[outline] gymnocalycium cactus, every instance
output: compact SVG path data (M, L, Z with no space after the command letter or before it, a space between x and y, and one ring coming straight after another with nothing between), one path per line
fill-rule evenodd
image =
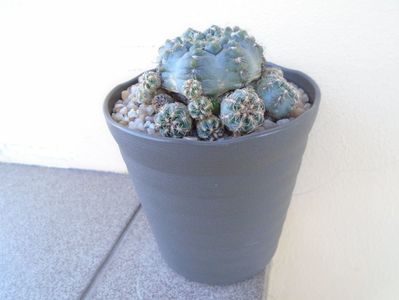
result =
M177 102L165 104L155 117L155 126L159 131L161 135L167 137L182 138L190 132L192 128L192 120L190 116L189 112L187 108L184 104Z
M150 104L151 104L153 98L158 88L159 89L161 85L161 79L159 73L152 71L147 71L140 76L138 86L135 92L136 97L139 103Z
M202 87L201 82L195 79L188 79L190 80L186 80L183 86L183 94L189 99L195 99L199 98L202 94Z
M188 109L190 114L193 119L200 119L200 120L208 117L212 115L213 105L210 99L204 96L200 96L202 97L192 100L188 105Z
M294 108L299 101L299 95L296 88L291 84L283 77L283 73L281 69L275 68L267 68L263 74L261 79L257 82L256 87L256 92L258 93L259 97L263 99L265 106L266 110L270 116L276 119L287 117Z
M224 98L221 103L221 110L220 117L225 126L236 135L246 134L256 130L259 126L263 124L264 119L265 107L263 102L251 87L242 89L238 89Z
M174 99L169 95L164 93L160 93L162 94L155 95L152 100L152 106L153 106L155 111L158 112L165 104L174 102Z
M223 124L219 118L213 115L197 122L197 134L200 139L205 140L210 140L214 141L224 136L224 129Z
M139 79L139 83L141 83L142 87L147 90L152 92L157 90L161 85L161 79L158 73L153 71L147 71L141 75Z
M185 94L186 81L194 79L200 82L202 86L202 90L204 95L218 96L230 90L241 88L254 80L258 79L261 75L262 64L264 60L262 47L256 43L254 38L249 36L246 32L238 27L230 28L231 27L221 28L215 25L202 32L189 29L180 37L167 41L164 46L159 49L159 69L162 81L163 88L178 93Z
M121 99L115 103L112 113L112 118L121 125L153 134L169 137L211 141L244 135L255 131L266 130L289 122L303 113L312 106L312 102L303 90L285 79L282 70L272 64L266 64L262 47L256 43L255 39L239 28L212 26L202 32L189 29L181 36L167 41L159 50L159 61L157 69L145 72L139 78L138 82L121 92Z

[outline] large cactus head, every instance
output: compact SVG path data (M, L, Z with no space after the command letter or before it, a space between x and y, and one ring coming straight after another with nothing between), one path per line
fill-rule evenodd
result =
M283 73L281 69L275 68L267 68L263 74L261 79L257 82L256 86L256 90L260 98L262 98L264 102L267 113L272 117L276 119L286 118L294 108L299 102L299 94L296 88L291 84L283 77Z
M225 126L236 135L240 135L249 133L257 129L262 123L263 125L265 108L262 100L258 96L252 88L248 87L243 89L238 89L224 98L221 103L221 110L220 117Z
M210 96L218 96L230 90L243 87L250 82L260 77L262 65L264 61L262 47L255 42L254 38L249 36L246 32L237 27L231 28L230 27L222 28L216 26L212 26L203 32L199 32L189 28L183 35L172 40L168 40L159 50L159 69L162 80L162 85L165 89L183 94L185 94L186 81L194 79L201 83L203 94Z
M167 137L182 138L190 132L192 128L192 120L189 114L187 107L181 103L175 102L165 104L158 113L155 118L155 124L161 135Z

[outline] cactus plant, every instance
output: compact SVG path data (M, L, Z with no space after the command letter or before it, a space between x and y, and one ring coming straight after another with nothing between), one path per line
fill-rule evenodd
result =
M257 129L262 123L263 125L265 108L263 101L258 97L253 88L248 87L243 89L237 89L232 93L224 97L221 103L221 110L220 117L224 125L237 136L240 135L249 133Z
M168 103L173 103L174 101L174 100L170 95L163 93L162 93L154 96L152 100L152 105L157 113L161 108L163 106Z
M262 47L255 42L254 38L249 36L246 32L237 27L232 28L228 27L223 29L217 26L212 26L203 32L189 29L180 37L166 41L165 45L159 49L159 69L162 80L162 86L167 90L180 93L185 94L186 81L194 79L201 83L203 94L209 96L218 96L230 90L243 87L252 81L258 79L261 75L262 64L264 61Z
M144 89L142 85L139 85L135 92L136 101L139 103L146 104L146 105L151 104L152 100L154 96L154 92L149 90L145 88Z
M212 115L213 105L210 99L204 96L203 96L199 98L191 101L188 105L188 109L190 114L193 119L200 119L200 120L208 117Z
M183 86L183 95L189 99L195 99L199 98L202 94L202 87L201 82L195 79L189 79L187 80L186 80Z
M167 40L159 50L159 63L157 69L145 72L139 77L138 82L121 92L121 100L116 102L111 117L121 125L153 134L159 134L166 137L207 140L217 140L225 134L238 136L284 124L304 113L311 105L307 96L301 88L286 80L282 70L272 64L266 64L262 47L256 43L255 39L239 28L213 26L201 32L189 28L184 34L172 40Z
M161 79L159 73L152 71L148 71L144 73L139 77L139 83L135 85L135 86L131 88L131 94L135 99L137 103L151 104L153 98L156 92L161 86Z
M209 140L213 141L223 137L224 133L224 129L223 124L219 118L213 115L209 117L204 119L197 122L197 126L196 128L198 137L203 140Z
M184 104L177 102L165 104L158 113L155 118L155 124L156 128L160 133L161 135L166 137L181 138L188 134L191 130L192 126L192 120L190 116L189 112L187 108Z
M148 72L144 72L139 78L139 82L143 88L151 92L155 92L161 85L161 79L159 73L152 71L146 71Z
M260 98L262 98L264 102L267 113L274 119L279 119L287 117L291 112L299 103L299 95L296 88L291 84L283 77L283 73L280 69L274 68L266 69L261 78L256 85L256 90Z

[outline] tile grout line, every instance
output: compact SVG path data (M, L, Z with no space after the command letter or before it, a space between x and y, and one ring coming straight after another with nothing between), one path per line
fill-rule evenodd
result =
M98 267L95 271L93 276L92 277L89 282L83 290L79 298L80 300L86 299L86 298L90 293L93 289L97 280L103 272L106 267L110 261L127 232L141 207L140 203L133 212L132 215L121 231L116 240Z

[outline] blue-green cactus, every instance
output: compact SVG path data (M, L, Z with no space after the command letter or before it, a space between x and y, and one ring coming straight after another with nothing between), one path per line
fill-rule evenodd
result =
M257 82L256 87L256 92L258 93L259 97L263 99L265 106L267 112L272 118L277 119L285 118L290 115L291 111L292 111L299 101L299 95L296 88L291 84L283 77L283 73L281 69L275 68L267 68L263 73L261 79Z
M143 88L151 92L155 92L161 85L161 80L160 76L158 72L150 71L148 71L144 73L139 77L139 82Z
M165 104L175 102L175 100L169 95L164 93L160 93L160 94L155 95L152 100L152 103L151 103L154 108L154 109L157 113Z
M192 128L192 121L187 108L184 104L177 102L165 104L158 113L155 118L155 124L157 131L158 129L161 135L166 137L181 138L188 134Z
M159 73L152 71L147 71L140 76L138 84L136 84L137 87L135 88L133 96L135 97L137 102L140 103L147 104L151 104L151 102L158 89L160 88L161 84L161 79Z
M138 87L135 91L135 93L136 101L141 104L151 104L154 94L154 92L145 88L139 83Z
M213 141L223 137L224 133L224 129L223 124L219 118L213 115L212 115L207 118L199 121L198 121L196 126L197 132L198 137L202 140L209 140Z
M255 92L253 88L249 87L242 89L237 89L232 93L224 97L221 103L221 109L220 118L225 126L236 135L241 135L249 133L257 129L261 125L263 124L264 119L265 107L263 102Z
M186 80L183 86L183 95L189 99L196 99L200 97L201 97L203 90L202 92L202 87L201 82L195 79L188 79L190 80Z
M190 101L188 105L188 109L191 117L194 119L200 119L200 120L208 117L213 114L212 113L213 107L212 101L207 97L203 96L201 97Z
M237 27L232 28L228 27L223 29L217 26L212 26L203 32L199 32L192 29L188 29L185 34L172 40L168 40L159 50L159 69L162 80L162 86L167 90L184 94L184 88L187 80L195 79L201 83L202 87L203 95L212 96L218 96L230 90L243 87L252 81L258 79L261 75L262 64L264 61L262 47L255 42L254 38L249 36L246 32Z

